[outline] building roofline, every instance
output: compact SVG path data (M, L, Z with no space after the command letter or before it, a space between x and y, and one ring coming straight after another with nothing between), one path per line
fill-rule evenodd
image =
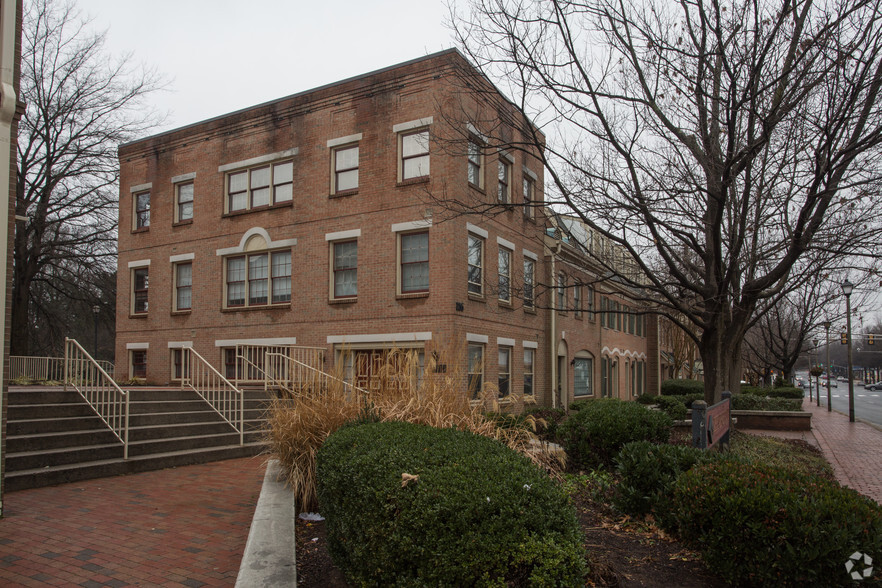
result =
M264 108L287 101L332 88L365 79L422 62L449 55L457 55L468 63L468 61L457 48L450 48L389 66L326 84L250 106L171 129L123 143L119 144L120 149L134 145L144 141L154 140L162 137L238 115L254 110Z

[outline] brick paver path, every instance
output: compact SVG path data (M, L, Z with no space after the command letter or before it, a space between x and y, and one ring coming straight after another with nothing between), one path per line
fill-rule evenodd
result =
M804 399L803 408L812 413L812 431L825 457L831 464L838 481L844 485L850 487L882 504L882 431L868 424L861 422L849 423L848 416L835 411L828 412L822 400L821 408Z
M0 522L0 586L190 586L234 586L256 504L260 493L265 466L263 456L212 463L8 493L4 497L4 517Z

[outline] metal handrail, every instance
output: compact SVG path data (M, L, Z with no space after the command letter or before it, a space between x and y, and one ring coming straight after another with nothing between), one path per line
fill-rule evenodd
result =
M279 364L270 363L273 359L285 360L286 365L278 367L285 367L286 375L283 380L270 373L271 368L267 367L266 371L265 388L267 388L271 380L294 396L298 390L311 389L328 390L332 382L342 386L347 393L359 394L366 398L370 396L370 391L359 387L299 361L291 358L284 354L267 351L265 365L274 367Z
M285 354L294 359L308 365L323 366L325 348L288 345L262 345L238 344L235 348L235 358L236 362L234 377L230 380L237 386L243 383L259 383L264 380L266 371L260 364L265 361L265 354L268 352Z
M69 384L79 393L124 446L124 459L128 459L129 439L129 393L120 388L113 379L87 352L75 339L65 338L64 377L64 388L66 392Z
M63 380L65 357L16 356L10 356L8 381L14 381L24 377L38 381ZM93 360L108 373L114 373L114 364L106 360Z
M243 391L236 387L197 352L192 347L184 347L182 351L182 373L181 384L182 388L188 386L193 390L206 402L229 424L239 433L240 445L244 445L244 400ZM193 362L193 356L197 361Z

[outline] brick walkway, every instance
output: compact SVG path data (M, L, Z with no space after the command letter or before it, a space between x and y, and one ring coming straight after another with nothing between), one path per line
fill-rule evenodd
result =
M4 517L0 522L0 586L190 586L234 586L263 479L264 456L205 464L9 493L4 496Z
M882 504L882 431L868 424L861 422L849 423L848 416L835 411L829 412L823 404L820 408L804 398L803 409L812 413L812 432L826 458L832 465L837 479L844 485L850 487Z

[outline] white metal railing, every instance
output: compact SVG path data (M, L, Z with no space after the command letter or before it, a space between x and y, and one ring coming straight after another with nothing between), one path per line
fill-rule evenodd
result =
M65 365L65 357L14 356L9 357L9 382L24 378L36 381L63 381ZM110 375L114 372L114 363L104 360L92 360Z
M369 398L370 392L288 356L282 353L268 352L265 355L266 377L264 381L265 389L271 385L278 386L293 396L310 392L317 393L326 392L332 385L340 386L346 395L360 396L364 398Z
M239 433L240 445L244 445L244 399L242 391L219 372L191 347L182 348L182 374L181 383L182 387L190 387Z
M88 353L77 341L65 337L65 351L63 377L65 392L69 384L73 386L124 446L124 459L128 459L129 437L129 394L120 388L113 379Z
M325 348L315 347L291 346L237 345L235 351L235 377L231 379L236 386L242 383L262 383L266 378L266 372L265 361L267 353L282 354L296 361L321 371L324 361Z

